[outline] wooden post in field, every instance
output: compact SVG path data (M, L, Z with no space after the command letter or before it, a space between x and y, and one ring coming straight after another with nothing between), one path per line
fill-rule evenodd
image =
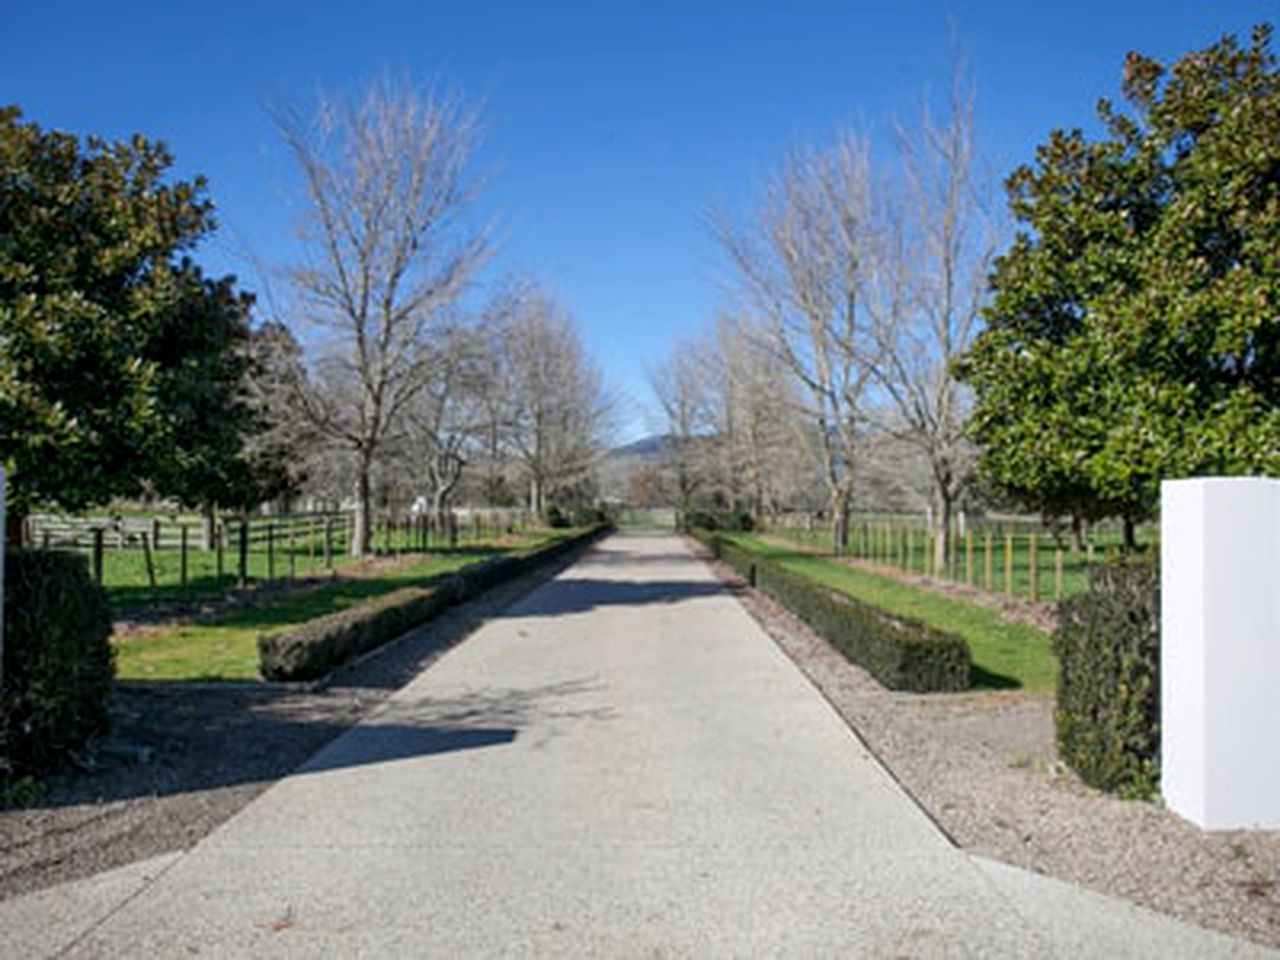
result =
M323 561L326 569L332 568L333 562L333 517L326 515L323 521L324 525L323 536Z
M989 532L984 535L984 589L989 592L993 589L993 549L992 536Z
M267 569L267 581L274 580L274 568L275 564L274 545L274 523L268 519L266 527Z
M1014 594L1013 575L1013 534L1006 534L1005 538L1004 553L1004 590L1006 598L1012 598Z
M238 583L242 588L249 583L248 552L249 543L248 539L249 529L249 519L245 517L240 520L238 544Z
M965 580L967 585L971 587L974 585L973 544L973 539L972 530L965 530Z
M1037 534L1033 532L1029 536L1029 551L1028 555L1029 571L1029 599L1033 602L1037 602L1039 598Z
M104 567L104 531L100 527L93 530L93 576L99 586L103 585Z
M180 554L180 585L184 590L188 583L188 529L185 523L179 525L180 535L180 540L179 544Z
M162 539L161 521L157 516L152 519L151 544L153 549L157 550L161 549L162 543Z
M289 570L288 575L288 579L292 582L296 577L295 532L295 520L291 517L286 520L287 526L287 548L289 560L288 565Z
M1061 547L1055 548L1055 601L1059 602L1063 599L1064 587L1064 555Z
M383 528L383 534L384 554L391 555L391 528L392 522L390 516L384 521Z
M216 521L214 541L216 582L220 585L224 575L224 553L226 541L226 526L225 521Z
M141 536L143 545L145 565L149 584L152 589L156 589L156 578L153 554L152 555L151 533L144 531ZM153 526L153 531L157 528Z

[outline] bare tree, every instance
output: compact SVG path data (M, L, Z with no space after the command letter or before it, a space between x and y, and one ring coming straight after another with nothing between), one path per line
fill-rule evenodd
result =
M584 351L572 318L550 294L533 285L526 285L513 296L500 336L501 397L504 401L500 414L507 443L521 465L527 485L529 510L542 514L555 500L580 499L590 483L590 470L603 448L604 432L609 428L612 404L598 371Z
M891 400L895 416L878 421L879 427L915 449L928 466L935 527L935 562L940 570L949 554L952 514L972 475L973 451L964 434L968 411L965 395L951 372L954 360L968 349L977 330L996 239L984 212L983 193L975 184L973 149L973 96L959 69L955 70L945 113L939 121L924 106L918 129L897 128L903 175L897 210L883 218L875 250L873 294L869 298L878 348L877 383Z
M486 231L467 227L461 219L476 196L467 171L476 141L476 115L455 98L432 96L384 83L371 87L359 101L323 101L312 118L290 109L276 113L279 131L303 174L309 206L305 235L308 261L294 272L294 282L309 319L329 334L318 380L328 391L310 389L299 395L300 407L308 421L355 461L357 513L352 552L360 556L371 548L371 472L383 446L403 428L405 411L423 389L434 360L431 335L443 309L455 301L486 255Z
M817 434L837 553L847 550L854 475L862 423L861 404L874 368L874 342L860 297L867 265L871 202L868 161L863 145L846 133L827 149L795 152L768 186L756 223L742 229L722 215L714 219L712 228L734 267L750 303L767 323L769 348L801 384L805 411Z
M650 385L662 411L664 432L667 439L667 461L673 474L678 518L682 524L694 505L694 498L710 481L714 464L713 447L715 443L713 413L706 348L702 342L683 341L676 344L668 358L649 374Z

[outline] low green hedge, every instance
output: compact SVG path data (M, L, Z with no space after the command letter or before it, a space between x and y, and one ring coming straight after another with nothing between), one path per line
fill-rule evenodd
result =
M1091 570L1089 591L1062 602L1059 613L1059 625L1053 641L1060 668L1055 724L1060 757L1090 786L1132 797L1149 797L1155 793L1159 778L1160 716L1159 569L1154 562L1130 561L1097 566Z
M260 672L268 680L299 681L316 679L340 664L381 645L434 618L448 606L477 595L559 557L598 537L611 528L601 525L579 536L562 539L528 552L493 558L394 592L347 610L320 617L283 632L261 635L258 640Z
M111 619L104 593L89 574L86 557L71 553L37 550L5 551L3 665L3 690L0 694L0 781L57 767L108 730L107 703L113 677L113 653L110 645Z
M698 536L713 549L718 557L739 572L747 581L787 608L842 652L846 658L864 668L888 689L921 692L957 691L969 689L971 657L967 642L958 636L937 631L917 621L888 614L856 599L832 590L719 537L703 533Z

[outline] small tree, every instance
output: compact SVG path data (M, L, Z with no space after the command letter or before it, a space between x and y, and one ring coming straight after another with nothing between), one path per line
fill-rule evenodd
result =
M351 552L360 556L371 549L372 472L384 446L402 430L407 409L423 389L434 362L433 334L445 308L454 303L487 254L484 230L467 228L460 220L477 194L467 175L476 136L476 115L456 99L426 96L387 84L372 86L359 102L322 102L313 119L283 110L277 117L280 132L303 173L310 205L307 235L310 260L294 272L295 284L311 320L332 334L317 386L299 397L302 414L339 449L346 452L356 464L356 523Z
M1124 91L1133 115L1099 104L1107 138L1090 143L1079 130L1053 132L1032 166L1020 167L1008 180L1011 209L1025 229L995 267L987 327L959 367L977 395L972 435L983 446L980 468L990 484L1034 509L1085 516L1120 515L1132 544L1134 523L1155 510L1161 479L1200 473L1280 472L1280 260L1280 87L1269 27L1258 27L1247 50L1230 37L1178 60L1170 69L1135 53L1127 59Z

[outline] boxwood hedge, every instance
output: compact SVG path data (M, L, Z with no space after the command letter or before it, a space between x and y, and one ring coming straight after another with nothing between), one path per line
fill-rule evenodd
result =
M110 612L103 592L89 574L86 557L71 553L37 550L13 550L4 552L3 692L0 696L0 781L56 767L82 750L90 740L108 731L107 703L113 677Z
M1088 785L1135 798L1154 794L1159 778L1160 716L1159 570L1155 562L1130 560L1097 566L1091 570L1089 591L1063 601L1053 645L1060 667L1055 725L1060 756Z
M962 637L937 631L915 620L893 616L849 596L834 591L780 565L741 548L716 535L703 533L699 536L725 561L753 585L793 612L844 654L846 658L864 668L888 689L924 692L967 690L970 678L971 656L967 643Z
M286 631L261 635L258 640L260 671L265 680L300 681L317 679L338 665L387 642L428 621L449 606L530 571L599 537L610 528L603 524L578 536L562 539L528 552L498 557L462 568L456 573L439 576L336 613L316 618Z

